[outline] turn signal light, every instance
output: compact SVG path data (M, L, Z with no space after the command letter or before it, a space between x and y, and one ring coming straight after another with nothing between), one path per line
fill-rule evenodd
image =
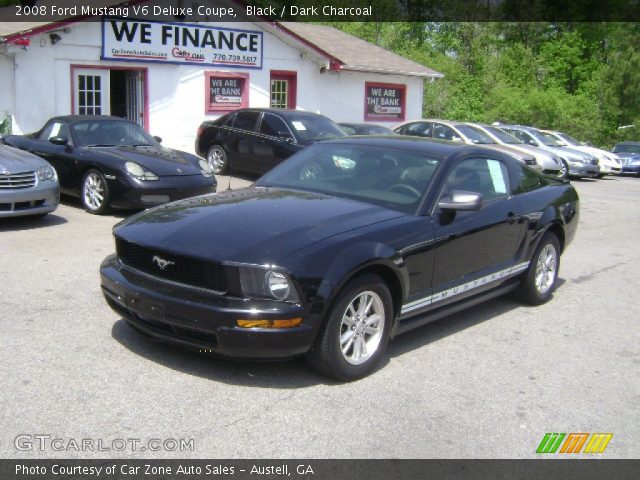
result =
M262 319L238 319L236 324L240 327L245 328L291 328L299 326L302 322L302 318L298 317L299 318L287 319L270 320Z

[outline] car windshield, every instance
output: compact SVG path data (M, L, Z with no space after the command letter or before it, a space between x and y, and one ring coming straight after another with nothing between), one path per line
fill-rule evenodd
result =
M456 125L456 128L461 132L475 144L495 144L496 142L480 129L467 125Z
M353 199L408 213L414 214L440 162L439 158L418 152L409 151L393 148L342 143L317 144L294 155L257 181L256 186L268 186L300 190Z
M621 144L614 146L613 152L616 153L640 153L640 144Z
M493 135L501 142L508 144L523 144L523 142L514 136L500 129L495 127L488 126L484 128Z
M76 122L72 126L79 146L91 147L94 146L127 146L131 147L144 146L159 146L158 142L148 134L138 125L127 121L113 120L88 120Z
M574 138L566 134L562 133L558 133L557 136L558 137L566 143L573 146L582 146L583 144Z
M565 146L564 142L560 141L553 136L539 131L529 131L530 134L534 136L539 140L545 145L554 147Z
M314 141L346 136L346 134L337 124L325 117L320 116L297 114L294 113L287 115L287 119L297 134L303 141Z

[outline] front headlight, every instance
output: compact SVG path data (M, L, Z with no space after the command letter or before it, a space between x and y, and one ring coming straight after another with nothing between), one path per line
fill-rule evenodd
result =
M39 181L53 181L55 180L57 176L55 171L52 167L47 165L36 170Z
M140 165L134 162L128 162L125 163L124 167L126 172L133 177L140 180L149 181L159 180L159 177L154 173L146 169Z
M299 297L291 280L287 274L278 271L246 267L239 267L240 281L243 294L247 297L252 298L256 298L269 299L294 303L299 303Z
M201 170L202 175L206 177L210 177L214 175L213 169L212 168L208 161L204 160L205 159L200 159L198 163Z

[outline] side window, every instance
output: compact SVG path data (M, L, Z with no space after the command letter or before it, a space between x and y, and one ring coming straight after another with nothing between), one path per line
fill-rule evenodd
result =
M280 132L285 132L290 134L289 129L283 120L279 117L275 115L266 112L263 116L260 127L260 133L271 136L278 137Z
M457 136L453 130L449 127L445 125L435 123L433 129L433 137L438 139L449 140L453 140L453 138Z
M223 125L228 127L232 127L235 119L236 114L229 114L222 124Z
M238 112L235 117L233 127L238 129L250 131L255 131L256 124L260 114L259 112L246 111L242 112Z
M48 141L50 138L58 136L63 138L70 139L68 125L64 123L60 122L52 122L45 127L40 134L39 140Z
M416 136L431 137L432 133L431 123L415 123L405 126L404 129L403 134Z
M482 159L467 159L462 161L455 166L447 176L441 197L446 197L450 195L453 190L459 190L473 192L482 194L484 202L507 196L509 191L508 173L507 166L502 162L494 159Z
M548 184L546 180L535 172L521 165L518 165L514 167L515 175L512 182L514 186L513 193L516 194L528 192L542 187Z

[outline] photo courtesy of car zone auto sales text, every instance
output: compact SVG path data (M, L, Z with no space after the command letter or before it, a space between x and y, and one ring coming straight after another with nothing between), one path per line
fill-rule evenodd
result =
M0 480L349 479L640 479L640 273L640 12L636 2L551 1L411 0L0 0L0 439Z

